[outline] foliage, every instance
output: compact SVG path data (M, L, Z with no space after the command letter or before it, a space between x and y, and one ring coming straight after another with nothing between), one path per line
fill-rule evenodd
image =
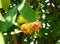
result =
M60 44L60 4L59 0L0 0L0 32L3 33L4 37L5 39L5 43L8 44L29 44L33 42L33 44ZM34 31L33 33L29 34L24 34L21 30L20 26L24 25L24 24L28 23L28 24L23 27L26 27L30 30L29 33L33 30L30 29L30 24L29 26L27 25L31 23L30 22L32 23L33 21L33 23L37 21L38 20L40 22L42 22L42 26L40 25L38 25L42 27L37 29L39 29L39 31ZM7 34L8 35L4 35L6 32ZM1 34L0 36L1 38ZM1 44L3 44L2 42Z

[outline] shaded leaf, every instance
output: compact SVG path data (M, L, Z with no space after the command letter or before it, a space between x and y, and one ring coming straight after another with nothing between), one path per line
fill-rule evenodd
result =
M25 2L21 4L18 8L18 9L20 13L27 21L32 22L38 20L40 18L37 12L31 9L31 7L29 7L29 5L24 1L22 2Z

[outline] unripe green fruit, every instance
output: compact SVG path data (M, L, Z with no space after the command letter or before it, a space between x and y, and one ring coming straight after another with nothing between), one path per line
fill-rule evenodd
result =
M26 23L27 21L28 20L24 19L20 14L17 19L17 22L20 23Z

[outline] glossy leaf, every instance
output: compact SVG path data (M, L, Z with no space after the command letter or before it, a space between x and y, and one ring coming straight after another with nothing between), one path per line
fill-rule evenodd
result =
M7 13L4 17L5 18L5 22L0 22L0 31L6 31L12 26L15 21L16 17L17 13L16 15L17 11L17 6L15 7L8 12Z
M37 12L31 9L31 7L29 7L29 5L24 1L25 2L21 4L18 8L18 9L20 13L27 21L32 22L38 20L40 18Z
M0 6L6 11L8 11L9 6L10 2L10 0L0 0L1 5Z

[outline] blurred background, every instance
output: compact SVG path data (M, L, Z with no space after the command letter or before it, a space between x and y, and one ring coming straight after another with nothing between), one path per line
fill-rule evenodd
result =
M15 23L14 21L13 25L9 22L9 23L5 23L7 22L3 23L4 19L0 17L1 18L0 21L0 30L3 34L4 38L6 44L60 44L60 19L59 21L60 17L60 0L26 0L26 1L28 5L28 6L26 5L23 7L28 9L24 9L20 12L16 10L17 12L16 18L15 19ZM25 15L21 15L25 18L26 18L26 20L30 22L31 21L35 21L35 17L37 18L37 16L33 16L32 15L33 13L33 9L35 12L37 12L40 18L37 20L41 21L42 25L41 23L41 28L39 28L39 32L37 31L32 32L34 33L28 34L24 34L21 30L19 26L20 26L24 23L19 23L22 21L16 21L19 20L18 18L20 14L25 14L29 14L27 17L27 15L23 16ZM5 17L5 14L8 14L12 13L11 15L12 15L12 18L14 18L12 14L15 14L14 12L16 11L14 10L12 10L10 9L12 9L18 5L22 3L22 1L25 1L23 0L3 0L5 1L0 0L0 3L4 2L3 3L3 4L0 4L0 11L1 15L5 18L9 20L8 21L10 21L10 20L13 21L8 17L8 18ZM11 10L9 13L6 13L10 10ZM21 22L23 22L25 21L22 19L20 19L24 21ZM7 16L8 16L10 15L6 15ZM29 17L30 14L31 16ZM28 12L28 11L30 12L29 13ZM32 11L32 13L31 11L30 13L31 10ZM4 27L5 25L5 29ZM1 6L2 5L2 8ZM30 9L29 9L29 8L30 7ZM6 28L7 27L9 28Z

